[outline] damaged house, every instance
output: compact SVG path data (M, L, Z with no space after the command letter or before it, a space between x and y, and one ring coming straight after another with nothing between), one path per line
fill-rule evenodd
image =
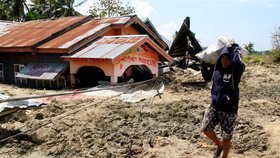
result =
M162 40L155 29L151 27L134 15L135 16L129 16L95 19L90 16L68 17L52 20L40 20L18 23L14 23L7 25L0 30L0 82L12 84L19 84L24 86L33 87L59 88L68 87L80 87L93 86L97 85L100 80L109 82L112 84L129 80L131 78L137 81L158 77L158 61L165 61L171 62L174 60L165 52L168 48L167 44Z

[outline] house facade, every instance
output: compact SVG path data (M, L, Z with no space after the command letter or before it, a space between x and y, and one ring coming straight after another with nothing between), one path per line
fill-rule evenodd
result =
M165 52L168 48L165 42L151 29L135 15L120 17L94 19L89 16L72 17L68 17L52 20L39 20L27 22L11 24L1 30L0 35L0 81L11 84L15 83L32 87L60 88L65 87L79 87L96 85L101 80L107 81L113 84L132 78L140 79L144 77L151 78L158 77L157 64L159 60L164 60L172 63L172 58Z

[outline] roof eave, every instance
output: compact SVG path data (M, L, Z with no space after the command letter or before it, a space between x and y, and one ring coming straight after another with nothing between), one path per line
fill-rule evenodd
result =
M165 52L161 47L160 47L152 40L147 36L146 37L136 42L131 48L135 48L146 43L148 43L158 54L159 55L163 57L163 59L165 59L167 61L172 63L173 62L173 58L166 53ZM113 62L115 62L115 60L121 55L117 56L113 58Z
M24 52L32 52L32 48L30 47L1 47L0 49L0 53L9 53Z
M149 36L155 40L157 41L155 42L159 44L157 45L159 45L165 50L169 49L168 48L168 45L161 39L147 26L146 25L143 21L136 16L132 18L133 22L134 23L140 25L148 34Z
M61 54L68 53L68 49L54 48L37 48L37 53L51 53L49 54L53 53L57 53Z
M173 58L170 56L160 47L152 40L150 38L146 38L146 42L152 46L152 48L153 48L157 51L160 56L161 56L167 61L171 63L173 62Z
M68 48L68 53L70 54L81 48L85 46L89 43L97 39L101 36L107 32L111 30L111 26L107 26L109 27L106 27L91 35L85 38L74 44Z

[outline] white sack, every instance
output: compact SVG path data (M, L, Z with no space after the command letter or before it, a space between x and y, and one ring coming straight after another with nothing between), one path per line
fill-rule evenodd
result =
M195 55L198 59L207 63L213 64L214 65L218 59L219 56L222 50L225 46L229 47L236 42L232 39L227 39L223 37L222 37L218 39L216 43L212 44L206 49L202 51ZM240 48L241 58L243 58L249 54L249 53L246 49L239 45Z

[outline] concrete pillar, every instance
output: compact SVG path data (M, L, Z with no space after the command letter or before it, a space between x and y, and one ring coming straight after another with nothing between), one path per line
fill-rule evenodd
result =
M118 82L118 76L111 76L111 84L117 84Z
M70 82L71 86L70 84L71 88L72 88L76 87L76 83L75 74L71 73L70 74L70 80L71 84Z

